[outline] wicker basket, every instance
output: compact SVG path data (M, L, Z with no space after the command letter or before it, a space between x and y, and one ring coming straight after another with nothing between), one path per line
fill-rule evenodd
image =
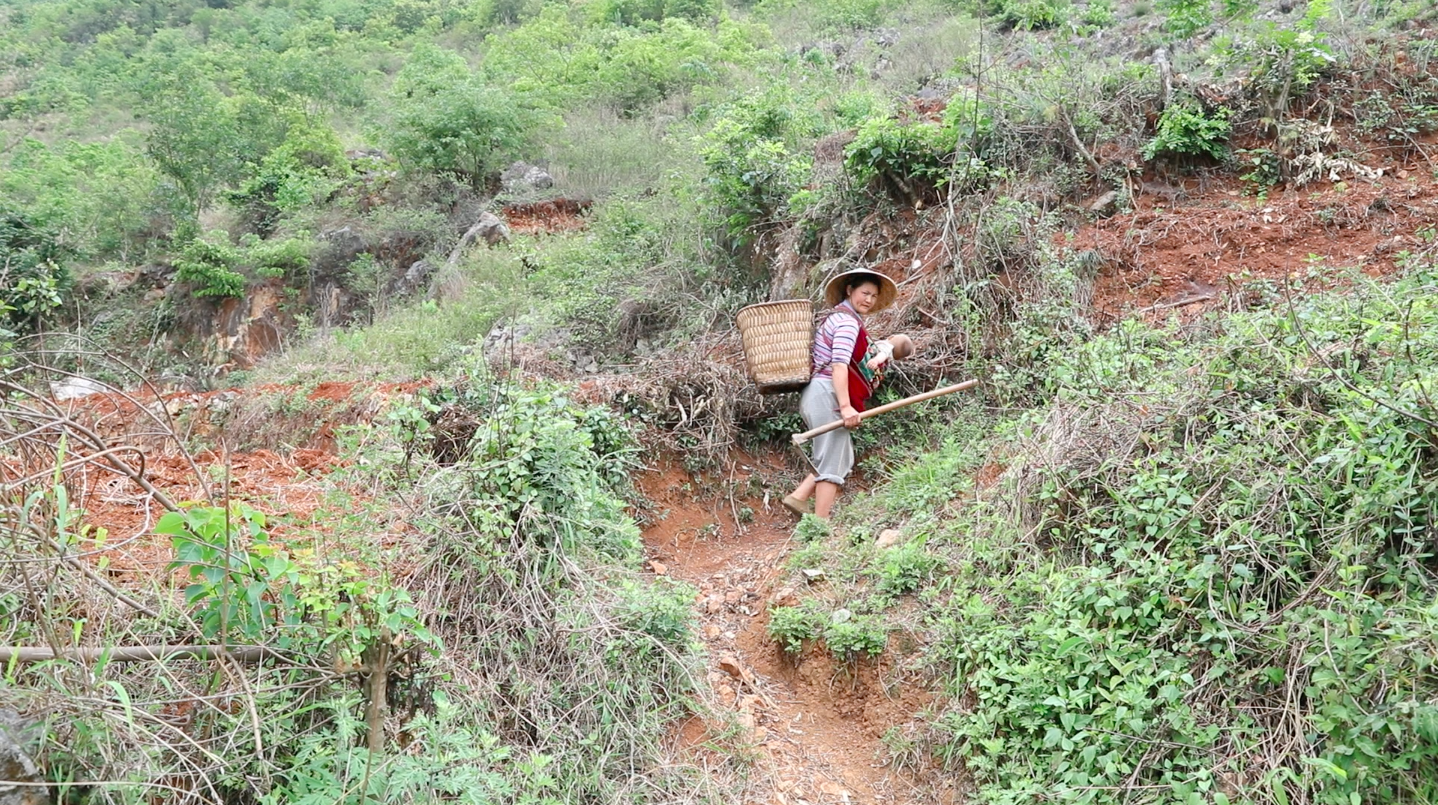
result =
M809 382L811 373L811 354L814 322L812 303L805 299L756 304L743 308L737 314L737 325L741 333L745 358L751 375L761 394L772 394L800 390Z

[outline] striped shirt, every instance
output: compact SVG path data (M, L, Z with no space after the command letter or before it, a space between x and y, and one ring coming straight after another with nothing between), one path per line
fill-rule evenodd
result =
M851 362L855 345L860 331L860 321L857 313L846 300L835 307L834 311L822 322L814 340L812 357L813 355L813 377L832 378L832 367L834 363L847 364Z

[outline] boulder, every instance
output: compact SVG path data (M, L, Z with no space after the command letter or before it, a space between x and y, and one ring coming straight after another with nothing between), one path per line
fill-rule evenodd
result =
M1088 210L1102 216L1107 216L1117 211L1117 204L1119 197L1118 191L1114 190L1110 190L1100 196L1088 205Z
M542 167L521 161L512 164L501 173L501 183L506 193L519 195L530 194L536 191L552 188L554 184L553 177Z
M422 287L426 287L436 268L430 261L421 259L412 263L405 273L391 282L389 290L393 295L404 296L412 294Z
M334 250L348 255L358 254L366 249L365 238L349 226L346 226L324 232L319 235L319 240L329 245Z
M41 771L29 754L28 745L33 743L33 724L25 720L14 710L0 709L0 805L50 805L49 788L34 784L45 782Z
M472 229L475 233L475 237L483 240L490 246L509 242L511 237L510 230L504 221L498 216L490 212L483 212Z
M67 377L60 381L51 381L49 385L53 398L58 401L63 401L77 399L106 391L106 386L98 381L82 376Z

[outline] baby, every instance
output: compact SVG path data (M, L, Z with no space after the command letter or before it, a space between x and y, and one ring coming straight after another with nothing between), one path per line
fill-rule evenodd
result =
M871 345L866 362L867 367L877 373L883 373L884 365L892 359L906 359L914 353L914 344L911 338L905 334L895 334L886 339L880 340Z

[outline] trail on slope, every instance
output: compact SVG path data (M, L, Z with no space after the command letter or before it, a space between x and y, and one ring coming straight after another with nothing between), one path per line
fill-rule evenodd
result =
M761 500L735 501L704 488L703 481L670 464L641 480L641 487L658 509L643 538L653 572L689 582L699 589L695 607L708 657L708 681L723 716L732 715L744 731L740 740L753 746L757 759L746 802L758 805L900 805L960 802L954 789L925 786L889 765L884 732L907 721L926 701L915 687L902 684L903 674L888 655L853 666L833 660L823 649L810 649L798 658L788 658L766 632L770 603L790 603L795 591L785 586L785 561L793 546L791 534L796 519L773 500L767 508ZM696 720L685 726L679 742L694 749L722 726ZM738 486L745 486L751 473L772 476L774 467L762 468L752 463L736 465ZM755 513L747 523L737 522L746 506Z

